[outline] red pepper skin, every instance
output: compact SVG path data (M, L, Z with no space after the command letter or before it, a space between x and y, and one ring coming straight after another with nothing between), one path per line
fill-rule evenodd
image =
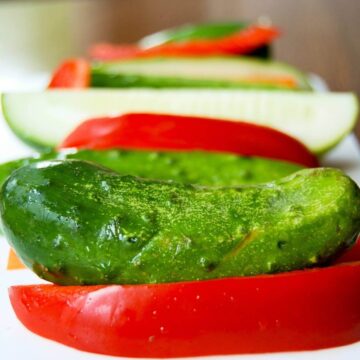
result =
M103 354L134 357L173 357L311 350L338 346L360 341L360 261L331 267L272 275L193 282L126 286L71 286L67 287L48 285L13 286L9 291L11 302L17 316L28 329L40 335L78 349Z
M91 70L90 65L85 59L70 59L65 61L55 70L49 83L48 88L84 88L89 87L90 83L90 74Z
M279 35L279 31L273 27L263 27L254 25L226 37L213 39L202 39L179 42L171 42L145 49L131 45L121 44L123 45L97 44L91 47L89 51L90 56L95 59L104 61L109 60L125 59L143 57L166 56L204 56L227 55L235 55L246 54L256 49L269 43Z
M97 149L102 149L118 147L128 149L167 150L200 150L232 153L251 156L258 156L288 161L311 167L319 166L316 158L303 144L287 135L270 128L243 122L238 122L188 116L152 114L128 114L112 118L101 118L88 120L79 125L61 144L61 148L71 147Z

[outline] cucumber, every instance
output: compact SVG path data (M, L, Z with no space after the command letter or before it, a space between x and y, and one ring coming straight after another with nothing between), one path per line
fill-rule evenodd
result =
M265 274L301 269L325 263L353 243L360 229L360 190L354 182L339 170L322 168L301 170L283 179L262 185L218 188L142 179L131 176L123 176L90 163L78 160L54 160L25 166L13 172L0 191L0 215L6 237L24 263L44 279L63 285L96 284L155 283Z
M231 35L234 33L242 30L249 26L249 22L228 22L224 23L219 22L215 23L189 24L174 28L163 30L149 35L143 38L139 41L139 45L144 48L147 48L171 42L179 42L206 39L212 39L224 37ZM253 51L248 55L266 58L271 57L270 45L265 45Z
M295 89L311 89L305 75L295 68L282 63L243 57L198 57L170 58L152 58L125 60L113 62L97 63L93 64L91 75L91 86L96 87L152 87L156 88L177 87L189 87L252 88Z
M59 159L79 159L93 162L109 168L119 173L147 178L166 180L174 180L180 182L216 186L228 186L242 184L253 184L271 181L288 175L303 168L302 166L286 162L255 157L238 156L226 154L203 152L163 152L129 151L113 149L100 151L88 150L65 150L58 152L54 151L18 160L8 162L0 165L0 186L13 171L22 166L46 160Z
M354 127L358 112L358 104L356 96L350 93L321 93L254 90L230 90L200 89L196 90L182 89L161 90L147 89L110 90L100 89L88 90L51 90L43 92L23 93L5 93L2 97L3 113L10 127L21 139L37 147L57 147L69 133L85 119L97 117L118 115L132 112L163 113L201 116L239 121L241 120L272 127L296 138L306 145L312 152L320 154L330 149L343 139Z

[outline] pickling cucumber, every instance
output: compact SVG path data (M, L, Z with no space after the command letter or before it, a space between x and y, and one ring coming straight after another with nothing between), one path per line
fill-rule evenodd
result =
M163 113L200 116L238 121L240 120L272 127L296 138L302 142L313 152L319 154L329 150L344 138L354 127L358 112L358 104L356 96L350 93L320 93L258 90L174 89L161 90L147 89L119 89L113 90L91 89L89 90L56 90L28 93L5 93L2 97L3 113L10 127L21 139L37 147L55 147L61 143L69 133L85 119L135 112Z
M96 87L142 87L165 88L169 87L218 88L258 88L281 89L311 89L306 77L302 72L286 64L258 59L252 59L244 57L195 57L167 58L150 58L126 60L112 62L96 63L92 65L91 78L91 86Z
M224 186L244 184L253 184L266 182L280 178L302 169L302 166L282 161L255 157L238 156L227 154L193 151L195 152L156 152L119 150L115 149L98 151L92 150L71 150L53 151L26 158L8 162L0 165L0 186L13 171L22 166L46 160L61 159L78 159L90 161L102 165L119 173L147 178L166 180L174 180L180 182L216 186Z
M55 283L69 285L78 284L155 283L274 273L309 267L325 263L354 242L360 228L360 190L354 182L339 170L322 168L301 170L288 177L266 184L240 187L210 188L172 182L149 180L128 176L123 176L90 163L78 160L42 162L25 166L13 172L0 191L0 214L6 237L24 263L41 277Z

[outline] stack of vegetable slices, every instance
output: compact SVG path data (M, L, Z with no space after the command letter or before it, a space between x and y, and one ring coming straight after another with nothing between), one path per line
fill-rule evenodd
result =
M15 252L11 253L12 261L18 258L39 276L55 285L12 286L9 291L11 303L20 321L32 332L82 350L111 355L135 357L172 357L310 350L349 344L360 340L360 269L359 244L354 245L360 229L360 188L340 170L319 167L319 158L339 143L354 127L358 112L358 101L352 93L315 93L307 75L294 67L271 60L270 44L280 34L276 28L242 23L190 25L153 34L132 45L97 44L89 50L91 59L68 59L55 70L46 91L35 93L5 93L2 97L3 112L8 125L19 138L41 152L37 155L0 165L0 213L3 232Z

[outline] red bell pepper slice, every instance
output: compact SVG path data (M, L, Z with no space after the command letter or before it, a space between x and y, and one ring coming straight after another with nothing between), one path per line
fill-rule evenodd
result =
M356 262L324 268L264 276L222 279L206 281L146 285L82 286L72 286L66 287L50 285L15 286L10 288L10 299L17 316L28 329L40 335L78 349L103 354L136 357L172 357L310 350L332 347L353 343L360 340L360 262Z
M106 44L96 44L90 48L89 53L92 58L99 60L112 60L142 57L167 56L202 56L246 54L256 49L269 43L279 35L279 31L273 27L263 27L258 25L254 25L225 37L212 39L199 39L180 42L171 42L145 49L132 45L122 44L118 45Z
M90 83L90 71L91 73L90 64L84 59L71 59L65 61L57 68L53 74L49 84L47 88L84 88L89 87Z
M79 125L64 141L60 147L64 148L71 147L98 149L112 148L116 147L130 149L165 150L201 150L223 152L227 152L244 155L265 157L298 163L310 167L319 166L316 158L303 144L287 135L270 128L243 122L238 122L188 116L152 114L129 114L112 118L101 118L88 120Z

